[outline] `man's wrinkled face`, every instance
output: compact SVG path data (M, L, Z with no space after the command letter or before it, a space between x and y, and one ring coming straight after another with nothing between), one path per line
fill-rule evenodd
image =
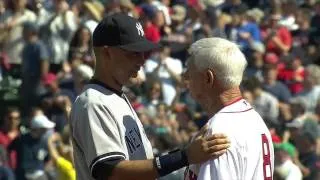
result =
M188 90L189 90L192 97L193 98L198 101L202 99L203 94L203 90L205 78L204 79L203 73L197 70L196 66L195 66L193 61L188 60L187 67L187 68L183 76L185 84Z

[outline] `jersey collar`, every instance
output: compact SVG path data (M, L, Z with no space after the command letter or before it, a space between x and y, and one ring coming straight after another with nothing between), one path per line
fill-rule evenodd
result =
M244 99L242 98L243 97L239 98L231 102L218 112L219 113L240 113L248 111L253 109L251 105Z
M121 97L123 93L123 91L120 91L113 88L103 82L96 79L91 79L89 82L89 84L94 84L104 87L104 88L109 90L113 92L119 96Z

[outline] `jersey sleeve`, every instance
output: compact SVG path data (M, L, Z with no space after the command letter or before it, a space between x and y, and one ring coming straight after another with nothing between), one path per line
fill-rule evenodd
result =
M107 173L111 173L112 167L120 161L126 159L126 158L121 141L119 128L116 122L107 107L101 104L97 103L88 103L77 107L71 118L74 118L73 123L73 135L75 140L81 148L83 152L86 159L87 165L90 170L93 177L96 178Z
M239 179L240 176L241 178L241 171L242 173L241 166L241 159L237 152L235 150L229 149L225 154L214 160L210 160L201 165L199 172L198 177L199 180L218 179L222 180L233 179Z
M226 114L215 115L215 117L209 124L210 127L208 131L208 135L211 135L215 133L222 133L226 134L231 141L231 146L227 150L227 152L215 159L210 160L202 164L200 167L198 175L198 180L206 180L210 179L225 180L238 179L242 179L242 175L240 174L244 171L240 168L244 167L244 160L245 153L241 152L241 148L237 145L239 144L234 140L232 133L228 132L231 130L226 129L225 125L224 120L230 118L230 115Z

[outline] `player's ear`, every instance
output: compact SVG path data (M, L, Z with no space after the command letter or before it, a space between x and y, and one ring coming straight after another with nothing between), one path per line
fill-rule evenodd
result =
M215 72L211 69L207 69L206 74L206 82L209 86L213 86L215 78Z

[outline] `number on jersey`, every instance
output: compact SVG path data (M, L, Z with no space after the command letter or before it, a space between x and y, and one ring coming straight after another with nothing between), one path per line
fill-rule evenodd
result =
M266 135L264 134L261 135L262 140L262 144L263 160L263 168L264 180L272 180L272 173L271 166L270 153L269 142Z

